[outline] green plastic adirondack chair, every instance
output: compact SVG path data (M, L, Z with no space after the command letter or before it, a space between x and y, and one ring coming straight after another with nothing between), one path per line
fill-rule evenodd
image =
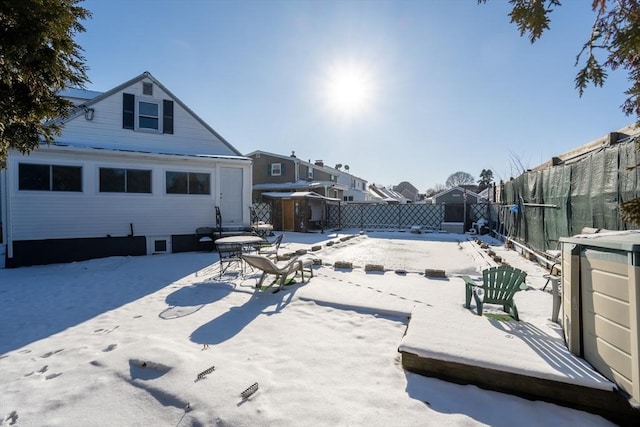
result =
M499 266L483 270L483 283L479 284L474 281L468 276L463 276L465 283L465 307L470 309L471 295L475 299L478 315L482 315L483 307L484 303L502 305L504 311L512 316L515 320L519 320L517 308L513 298L516 292L527 288L525 281L527 273L519 269L509 266ZM481 300L478 294L478 289L483 289L484 294Z

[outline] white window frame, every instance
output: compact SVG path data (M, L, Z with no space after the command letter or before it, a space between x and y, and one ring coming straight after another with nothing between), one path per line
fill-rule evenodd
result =
M150 132L155 133L162 133L163 106L162 100L152 98L140 97L135 97L135 108L134 127L136 131ZM158 108L158 116L156 117L158 124L157 129L144 127L140 127L140 117L155 117L153 116L140 115L140 103L155 104Z
M271 176L281 176L282 174L282 164L280 163L271 163Z
M313 179L314 177L314 169L311 167L309 167L308 170L308 179Z

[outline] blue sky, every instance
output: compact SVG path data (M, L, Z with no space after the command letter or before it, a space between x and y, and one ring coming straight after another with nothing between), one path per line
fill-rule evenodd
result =
M567 1L552 13L551 29L533 46L509 21L507 0L490 0L482 6L475 0L412 0L380 1L233 0L88 0L81 4L94 14L76 40L83 47L91 81L86 88L104 92L147 70L152 74L242 153L260 150L289 155L293 149L300 158L313 161L319 159L330 165L349 164L351 173L378 185L394 185L407 180L421 191L444 182L454 171L466 171L478 179L481 169L492 169L496 180L518 175L519 165L531 168L555 156L634 122L635 117L627 117L620 111L628 84L625 72L611 73L603 88L589 87L581 99L574 87L575 59L588 35L595 16L588 1Z

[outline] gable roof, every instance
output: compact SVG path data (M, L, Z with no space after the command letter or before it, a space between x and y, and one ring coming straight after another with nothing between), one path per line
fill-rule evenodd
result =
M450 188L442 191L432 196L431 198L434 199L441 197L449 193L454 191L465 192L465 189L459 186L454 186ZM467 195L471 197L475 197L477 199L481 199L482 197L478 194L474 192L467 190L466 191Z
M149 79L171 97L173 101L179 105L198 122L238 156L243 156L240 152L203 120L150 73L146 71L141 74L109 90L91 98L74 109L67 118L58 118L51 121L51 122L63 124L85 113L86 109L122 90L139 82L144 79ZM91 94L99 93L91 91Z
M418 195L419 191L416 187L407 181L401 181L395 188L396 191L401 192L408 190L412 193Z

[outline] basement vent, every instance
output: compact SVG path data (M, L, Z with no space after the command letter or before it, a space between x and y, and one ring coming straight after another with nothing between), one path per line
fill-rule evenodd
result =
M167 252L167 244L166 240L155 240L154 243L154 251L155 253L162 252Z
M147 236L147 254L150 255L156 254L171 253L171 238L168 236Z

